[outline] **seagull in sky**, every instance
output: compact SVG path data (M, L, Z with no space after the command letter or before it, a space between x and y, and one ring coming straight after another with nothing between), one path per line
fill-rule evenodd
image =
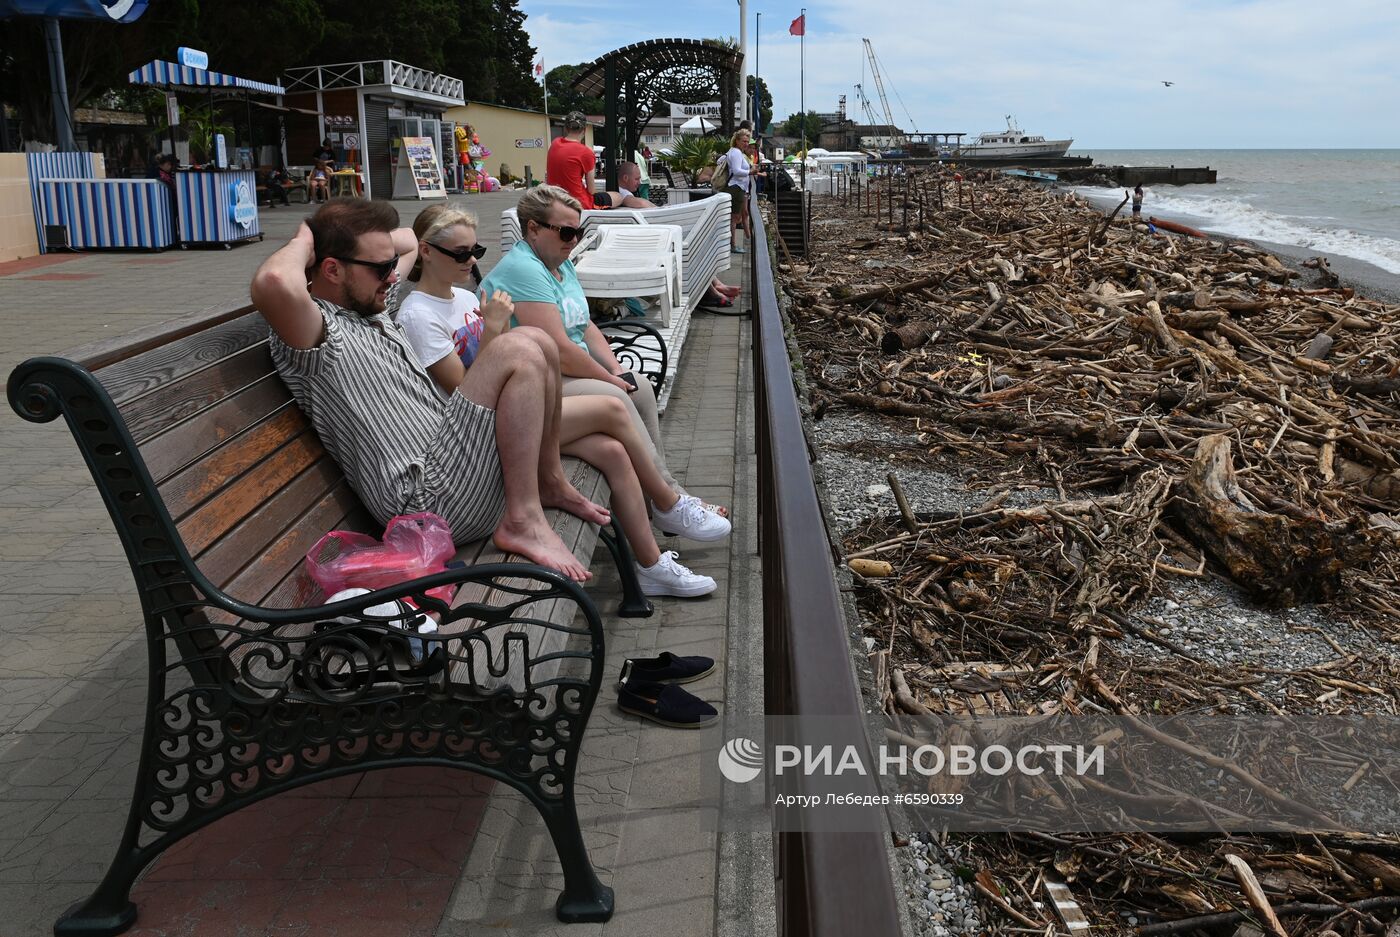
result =
M1174 83L1175 82L1163 80L1162 84L1167 87L1171 87Z

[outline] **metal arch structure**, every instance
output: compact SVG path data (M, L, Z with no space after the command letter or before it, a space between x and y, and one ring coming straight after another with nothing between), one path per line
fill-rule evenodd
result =
M737 120L734 116L742 65L741 49L694 39L653 39L619 48L596 59L571 84L584 95L601 97L605 103L603 146L604 175L608 190L616 189L619 163L639 147L641 132L663 100L681 104L699 104L719 99L721 130L726 135L732 134Z

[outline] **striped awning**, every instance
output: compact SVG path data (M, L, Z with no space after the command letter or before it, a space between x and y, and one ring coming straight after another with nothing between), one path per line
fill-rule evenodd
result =
M281 85L259 82L208 70L193 68L162 60L155 60L129 73L129 83L150 85L175 89L187 89L227 88L251 91L273 95L281 95L287 93Z

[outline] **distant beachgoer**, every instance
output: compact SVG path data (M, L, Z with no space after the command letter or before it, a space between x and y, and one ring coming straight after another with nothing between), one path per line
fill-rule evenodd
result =
M547 155L546 174L546 183L560 188L589 208L595 205L594 186L596 159L593 149L583 142L587 126L585 115L574 110L564 118L565 136L557 139L552 143Z
M649 147L644 146L634 153L634 161L638 167L639 182L635 190L635 196L645 200L650 200L650 185L649 162L652 157Z
M1141 184L1137 184L1134 189L1132 196L1132 215L1134 220L1140 220L1143 200L1144 196L1144 192Z
M308 197L318 202L325 202L330 200L329 183L329 174L333 171L325 160L318 160L308 180Z
M728 165L728 180L727 190L731 196L732 206L731 252L744 253L745 249L737 243L737 232L742 228L748 237L752 239L752 229L747 210L747 198L752 178L765 175L750 164L747 154L751 138L751 130L739 129L731 138L731 147L722 158Z
M330 139L326 137L312 155L311 160L313 164L318 161L325 161L329 167L334 170L336 161L334 149Z

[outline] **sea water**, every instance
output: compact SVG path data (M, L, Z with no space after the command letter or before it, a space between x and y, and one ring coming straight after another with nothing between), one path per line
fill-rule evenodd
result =
M1087 155L1100 165L1208 167L1218 170L1216 185L1145 186L1144 215L1156 215L1212 232L1296 246L1359 259L1400 275L1400 149L1262 149L1250 150L1073 150L1069 155ZM1075 187L1090 197L1120 201L1124 194L1121 189Z

